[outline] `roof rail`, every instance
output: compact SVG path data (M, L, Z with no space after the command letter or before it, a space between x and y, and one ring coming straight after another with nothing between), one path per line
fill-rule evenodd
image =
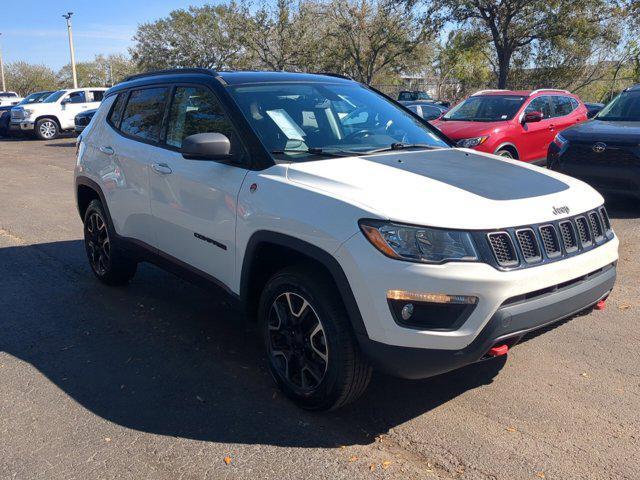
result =
M172 69L169 69L153 71L127 76L123 81L129 81L137 79L142 78L153 76L169 75L174 74L203 74L213 76L217 76L216 72L212 70L203 68L176 68Z
M484 89L486 90L482 90L478 91L471 95L472 96L480 95L482 94L496 92L505 92L510 90L504 89Z
M531 95L538 93L547 91L552 92L558 92L570 94L571 92L562 89L544 88L540 88L542 89L537 89L532 91L530 94Z
M346 75L337 73L327 72L317 72L314 74L328 76L345 79L349 80L353 80L352 78Z

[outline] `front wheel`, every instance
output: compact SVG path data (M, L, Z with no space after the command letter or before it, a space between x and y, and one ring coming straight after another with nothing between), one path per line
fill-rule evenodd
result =
M496 155L507 158L512 159L514 159L514 157L513 153L507 150L500 150L496 152Z
M58 137L60 132L59 126L55 120L49 118L45 118L37 121L35 125L35 134L38 139L43 140L52 140Z
M121 285L126 283L135 275L137 268L137 262L132 259L118 245L113 243L113 229L109 224L100 200L92 200L87 208L84 218L84 236L86 253L92 270L98 279L107 285Z
M370 380L372 370L360 351L350 325L347 313L339 298L339 294L329 278L311 267L298 266L287 268L279 272L268 281L262 294L258 311L271 373L281 390L298 405L308 410L329 410L341 407L357 399L365 390Z

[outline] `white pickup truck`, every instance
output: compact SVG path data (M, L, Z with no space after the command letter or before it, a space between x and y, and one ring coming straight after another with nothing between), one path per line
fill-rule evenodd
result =
M8 91L0 92L0 106L9 106L18 104L23 98L19 96L16 92Z
M57 137L61 131L74 129L74 119L76 115L86 110L98 108L107 88L81 88L79 89L69 89L56 91L40 103L12 108L11 112L10 127L10 132L23 132L32 133L41 140L51 140Z

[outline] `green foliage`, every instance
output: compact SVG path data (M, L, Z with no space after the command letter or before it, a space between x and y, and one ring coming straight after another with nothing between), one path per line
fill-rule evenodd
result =
M25 96L36 91L55 90L58 88L58 80L54 71L48 67L41 65L35 65L22 61L18 61L5 65L5 76L7 89L15 91L20 95Z

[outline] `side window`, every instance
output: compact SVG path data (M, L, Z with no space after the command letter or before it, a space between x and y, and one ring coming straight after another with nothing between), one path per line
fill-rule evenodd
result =
M169 145L180 148L185 138L198 133L222 133L230 139L232 147L232 152L237 150L238 141L231 123L223 111L216 98L211 91L203 87L176 87L169 114L166 142Z
M118 94L116 99L109 114L108 120L115 128L119 128L120 121L123 113L126 99L127 95L127 92L122 92Z
M574 110L579 107L579 102L574 98L570 97L570 100L572 105L572 109Z
M120 129L125 134L154 142L158 142L160 138L160 132L166 103L168 96L168 88L164 87L132 90L127 104L123 114Z
M89 92L89 97L88 101L93 102L100 102L103 100L104 94L105 92L101 90L93 90Z
M70 93L66 99L65 98L64 103L86 103L85 91L80 91L78 92L74 92Z
M541 96L533 99L526 108L524 113L528 113L537 111L542 112L545 119L552 117L550 99L548 96Z
M562 96L553 96L552 98L554 109L554 117L558 117L567 115L571 113L574 109L570 97Z

